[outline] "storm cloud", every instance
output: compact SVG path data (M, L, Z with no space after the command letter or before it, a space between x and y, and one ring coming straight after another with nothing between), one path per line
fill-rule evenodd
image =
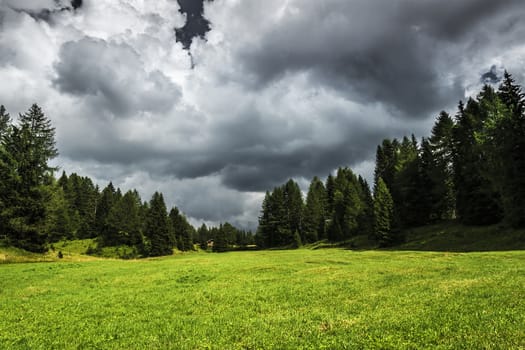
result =
M181 42L185 50L189 50L192 44L193 38L198 37L204 39L207 32L211 29L209 21L203 16L204 8L204 1L214 1L212 0L176 0L180 6L179 12L186 15L186 21L183 27L175 28L176 41Z
M102 187L110 181L124 190L136 187L146 200L154 191L161 190L170 205L175 205L187 214L194 224L228 221L246 228L255 228L263 193L293 176L304 189L314 175L325 177L339 166L350 166L370 180L376 146L384 137L426 136L441 109L454 113L458 100L477 92L483 83L497 84L505 68L521 83L525 81L524 6L518 0L469 0L446 3L436 0L395 0L374 2L362 0L175 1L105 0L64 1L5 0L0 3L0 78L7 83L0 86L0 100L14 116L37 101L56 126L60 154L55 164L68 172L90 176Z

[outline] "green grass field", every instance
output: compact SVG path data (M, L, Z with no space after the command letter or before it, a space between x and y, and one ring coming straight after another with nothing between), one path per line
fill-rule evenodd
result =
M45 263L0 264L0 349L328 349L398 348L403 349L437 348L446 349L525 349L525 252L447 253L371 251L361 252L339 249L238 252L220 254L194 253L164 258L143 260L116 260L64 261Z

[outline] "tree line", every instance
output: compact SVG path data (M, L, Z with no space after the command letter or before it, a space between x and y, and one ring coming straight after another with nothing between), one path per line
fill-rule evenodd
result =
M330 174L324 183L317 176L311 181L305 201L297 183L291 180L284 185L267 192L262 207L256 239L259 244L265 247L290 246L326 239L334 242L347 240L357 235L366 235L382 246L395 245L403 240L403 229L454 219L468 225L486 225L501 223L516 228L525 227L525 132L525 98L522 89L507 71L497 90L486 84L476 97L460 103L454 117L443 111L438 115L429 137L418 140L413 136L396 139L386 139L377 147L373 191L362 177L355 175L350 168L339 168L335 175Z
M0 107L0 238L8 244L35 252L45 252L50 244L63 240L95 238L98 246L89 250L92 254L105 247L128 246L133 248L134 256L156 256L172 254L174 248L184 251L193 250L196 244L207 250L210 246L215 251L223 251L231 248L253 244L254 238L251 232L240 230L228 223L209 228L204 224L197 230L190 224L184 214L175 206L168 211L162 193L156 192L149 201L142 201L136 189L123 193L111 183L101 190L90 178L73 173L68 176L65 172L57 179L53 176L57 169L49 166L49 161L58 155L55 139L55 130L38 105L34 104L26 113L20 115L18 123L14 123L4 107Z

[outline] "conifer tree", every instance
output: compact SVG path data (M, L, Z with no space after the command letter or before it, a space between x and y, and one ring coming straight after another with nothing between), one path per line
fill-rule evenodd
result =
M106 219L106 228L102 237L104 245L108 246L121 245L138 246L142 240L140 228L140 223L139 208L141 203L140 199L134 191L127 191L123 197L115 201L110 210Z
M326 190L322 181L318 177L314 177L311 182L307 195L305 209L304 213L303 242L310 243L325 238L325 227L327 198Z
M487 132L490 136L493 155L492 160L496 159L499 171L495 176L496 183L501 192L505 215L505 219L512 227L525 227L525 94L509 73L505 72L504 79L498 90L498 96L506 108L496 108L495 112L500 111L500 113L493 113L491 123L488 128Z
M393 244L397 240L393 232L392 227L394 211L393 206L393 201L387 186L380 176L374 187L374 224L376 237L381 245L386 246Z
M108 230L108 226L107 219L110 212L113 206L117 200L116 190L111 181L102 191L98 200L97 209L96 207L95 226L97 231L97 235L102 237L107 236L111 234ZM108 241L107 239L103 239L102 242Z
M453 138L454 121L447 112L442 111L439 115L432 129L431 136L428 141L428 144L430 153L425 153L425 164L428 165L426 176L430 179L431 183L432 210L431 217L434 220L450 219L454 217L455 209L455 199L453 175L453 153L454 149Z
M16 199L10 206L9 230L8 234L11 241L19 247L32 251L38 252L45 251L47 238L45 230L46 204L50 199L49 193L44 186L52 184L54 168L49 166L48 161L57 156L58 152L55 146L55 129L51 126L51 122L35 103L25 114L20 114L19 126L12 126L10 131L3 141L4 147L16 167L16 177L19 181L16 190Z
M173 207L170 211L169 215L172 231L174 235L172 239L175 239L176 245L178 250L185 251L194 250L193 244L192 235L191 236L192 227L187 221L186 217L181 213L177 207Z
M301 191L298 184L291 179L283 186L284 202L284 206L286 209L286 216L287 222L286 226L290 233L299 232L300 235L302 231L304 204ZM294 237L290 237L286 240L292 241Z
M487 116L483 109L478 101L493 95L490 88L486 87L479 97L477 101L471 98L465 107L460 103L456 124L453 131L454 149L454 181L456 189L456 204L458 217L464 224L483 225L497 223L502 217L501 198L489 176L488 163L488 157L477 136L482 130Z
M170 234L169 218L163 196L160 192L155 192L149 204L149 208L146 219L146 227L145 234L149 240L150 248L149 255L154 256L171 255L173 252L172 238Z

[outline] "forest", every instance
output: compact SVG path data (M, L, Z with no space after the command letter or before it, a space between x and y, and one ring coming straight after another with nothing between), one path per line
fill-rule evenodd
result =
M525 227L525 135L525 102L523 90L506 71L504 78L497 90L486 84L475 98L469 98L466 103L460 101L454 117L443 110L437 118L429 136L418 141L414 136L397 139L386 139L377 147L373 191L364 179L347 168L339 168L335 175L329 174L324 184L317 176L312 180L304 202L297 182L291 181L266 193L256 237L257 244L264 247L293 246L325 239L334 242L347 240L357 235L366 235L380 246L392 246L404 241L403 232L408 228L454 219L465 225L488 225L498 223L514 228Z
M124 245L132 248L129 257L139 257L171 255L174 248L184 251L195 249L195 245L218 252L255 245L260 248L284 247L291 248L318 241L342 242L358 235L364 235L382 247L395 245L403 241L403 229L454 219L466 225L488 225L500 222L512 228L525 227L525 99L521 86L506 72L498 90L486 84L476 97L460 103L454 117L444 111L438 115L429 137L418 140L413 136L396 139L385 139L377 148L373 188L360 176L347 167L340 168L323 182L319 177L314 177L304 198L299 185L293 180L266 193L259 219L259 226L255 234L236 228L227 222L216 227L193 227L178 207L167 209L162 193L156 192L149 201L143 201L136 189L123 193L111 183L101 190L89 177L63 172L60 177L49 162L58 155L54 127L36 103L15 122L4 107L0 106L0 238L8 244L34 252L45 252L55 241L76 239L96 238L97 246L89 249L88 253L94 254L103 247Z
M14 123L4 107L0 106L0 171L1 175L0 190L0 238L10 245L34 252L44 252L54 243L64 240L96 238L97 246L89 248L87 253L94 254L103 247L114 246L127 246L131 248L126 257L171 255L174 248L184 251L193 250L196 243L207 250L209 241L214 240L213 251L221 251L231 246L242 247L253 243L253 235L249 232L239 230L227 222L216 227L208 227L204 224L196 230L176 206L168 211L162 193L156 192L149 201L142 201L136 189L123 193L111 183L101 190L90 178L73 173L68 176L64 171L58 179L54 177L57 170L49 165L49 161L58 155L55 139L55 129L38 105L34 104L26 113L20 115L18 123Z

